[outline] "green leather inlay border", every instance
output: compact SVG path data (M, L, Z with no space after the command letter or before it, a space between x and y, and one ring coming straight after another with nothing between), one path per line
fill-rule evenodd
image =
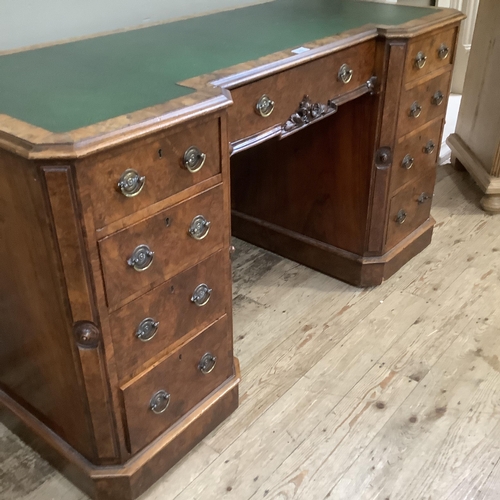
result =
M8 55L0 57L0 114L5 114L54 132L66 132L149 107L191 93L191 89L179 86L177 82L261 57L371 23L397 25L434 13L435 9L410 7L348 0L276 0L269 3L156 26Z

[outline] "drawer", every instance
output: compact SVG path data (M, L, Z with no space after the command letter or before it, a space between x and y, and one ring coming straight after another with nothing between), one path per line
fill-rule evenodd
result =
M423 175L428 171L435 168L439 153L443 120L438 120L433 122L422 130L417 133L413 134L400 143L396 145L394 153L392 173L391 176L391 192Z
M407 56L405 67L405 81L408 82L426 75L434 71L447 66L453 63L456 38L456 28L447 29L447 30L416 38L408 44Z
M390 207L386 245L388 249L393 247L416 229L429 218L433 195L436 175L435 168L433 170L404 189L392 198Z
M398 137L402 137L413 130L422 126L428 122L445 115L450 85L451 72L447 72L429 81L403 92L400 103L400 107L398 125Z
M228 109L230 141L233 142L253 135L277 125L283 125L298 108L305 95L308 95L313 103L327 104L329 100L356 89L367 82L374 75L375 57L375 40L370 40L361 44L307 63L246 85L231 90L234 105ZM268 96L274 103L274 109L270 115L266 117L260 115L256 109L257 104L263 95ZM346 63L352 71L352 77L348 83L344 83L338 79L339 70Z
M232 334L229 319L225 316L216 323L209 327L188 343L181 347L149 370L122 388L123 401L131 453L133 454L150 443L191 410L233 374ZM215 356L215 366L212 365Z
M136 141L133 146L127 146L101 155L99 160L87 159L81 169L86 170L83 174L89 183L96 228L100 228L220 173L221 169L220 136L220 119L214 118L208 121L199 122L181 129L175 129L159 134L153 139ZM192 158L192 162L188 169L185 164L184 156ZM126 184L122 191L118 186L121 181Z
M99 247L108 304L112 310L135 298L139 293L144 293L180 272L196 264L221 248L228 239L227 215L223 201L223 189L220 183L215 187L176 205L162 211L156 215L99 241Z
M177 275L173 278L110 315L110 323L116 364L120 380L129 379L137 374L138 370L151 360L157 358L159 354L190 332L203 326L212 323L226 313L231 300L231 272L228 252L222 250L197 265ZM199 298L193 301L195 295Z

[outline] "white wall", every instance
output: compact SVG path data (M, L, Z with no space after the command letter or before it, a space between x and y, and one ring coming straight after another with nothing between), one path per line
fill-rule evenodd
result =
M146 24L150 24L177 18L252 4L261 3L266 0L0 0L0 51L6 51L23 47L79 37Z

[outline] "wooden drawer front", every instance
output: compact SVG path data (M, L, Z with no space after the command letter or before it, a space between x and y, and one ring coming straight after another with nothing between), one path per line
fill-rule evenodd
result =
M456 30L454 27L437 33L417 38L409 43L408 47L405 72L405 81L407 82L423 76L436 70L446 66L452 64L454 57ZM426 58L423 67L419 67L417 60L422 61L421 55ZM446 52L445 48L449 49L445 57Z
M211 323L222 316L231 300L230 262L228 252L221 250L198 265L179 274L165 283L113 313L110 318L116 364L120 380L127 380L136 375L144 365L174 343L195 329ZM196 305L192 298L195 291L200 285L207 285L212 291L208 302L204 305ZM147 326L159 324L149 330L152 334L140 336L144 329L140 323Z
M387 248L393 247L416 229L429 218L436 174L434 169L423 177L419 179L392 198L388 223L387 242Z
M227 223L223 201L223 189L221 184L175 206L171 207L148 219L116 233L100 241L99 245L107 298L109 307L114 310L119 306L165 281L174 275L194 265L222 247L227 238ZM154 254L150 267L142 271L138 271L128 263L140 245L146 245ZM208 235L200 240L194 239L188 232L194 220L200 216L210 223Z
M233 374L232 334L228 318L225 316L216 323L209 327L188 343L181 347L151 369L122 388L122 392L131 451L134 453L146 446L192 409ZM161 404L156 411L164 409L163 413L155 413L151 408L152 398L161 391L169 395L169 403L165 410ZM210 373L205 374L199 369L200 361L208 353L216 357L216 365ZM159 397L159 401L164 403L167 399Z
M255 134L277 125L285 123L298 108L305 95L308 95L313 103L327 104L330 99L353 90L366 83L374 75L375 55L375 41L371 40L361 44L263 79L231 90L234 105L229 108L229 125L230 141L233 142ZM269 96L275 103L275 108L271 115L265 118L256 113L256 105L263 94ZM343 64L348 64L353 71L352 80L346 84L338 80L338 72Z
M134 147L125 147L119 151L107 153L101 161L89 163L88 178L92 184L91 193L96 228L100 228L211 177L221 172L220 145L220 128L219 119L212 120L186 127L176 132L172 131L160 134L154 139L137 141ZM130 168L146 179L140 193L130 197L125 196L118 187L121 176ZM207 157L200 171L192 173L184 166L184 154L193 145Z
M446 72L440 76L422 84L414 87L404 92L401 99L398 126L398 137L401 137L430 121L445 115L446 108L450 84L451 72ZM413 105L421 107L419 116L410 116ZM438 105L434 99L441 93L443 97L442 103Z
M443 120L437 120L424 129L417 133L412 135L396 146L394 154L393 167L391 179L391 192L408 183L413 181L418 177L431 169L435 168L439 152Z

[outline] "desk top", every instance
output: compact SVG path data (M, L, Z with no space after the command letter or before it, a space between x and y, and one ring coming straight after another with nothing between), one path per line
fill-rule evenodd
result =
M53 132L66 132L155 105L192 93L192 89L179 85L181 81L287 49L292 49L314 40L320 39L368 24L398 25L434 12L436 9L408 7L368 2L360 3L349 0L276 0L268 3L165 24L7 55L0 57L0 114L5 114Z
M228 107L232 102L229 94L224 90L302 64L363 41L381 36L387 38L411 38L460 21L465 16L454 9L421 8L350 0L275 0L264 4L138 29L28 50L0 56L0 147L29 159L49 160L72 160ZM293 50L304 46L310 49L297 55Z

